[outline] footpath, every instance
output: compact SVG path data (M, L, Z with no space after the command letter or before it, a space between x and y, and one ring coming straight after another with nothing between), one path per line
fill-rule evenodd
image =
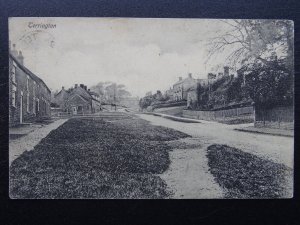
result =
M51 123L46 125L36 125L38 124L27 125L23 127L15 128L10 128L10 137L11 137L9 141L9 165L11 165L12 161L16 159L19 156L25 151L29 151L33 149L37 144L53 130L56 129L68 120L69 119L58 119Z

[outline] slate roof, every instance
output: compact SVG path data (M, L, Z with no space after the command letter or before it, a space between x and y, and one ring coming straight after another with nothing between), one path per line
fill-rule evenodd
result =
M43 80L33 73L27 68L18 61L15 56L14 57L12 53L9 53L9 55L13 60L13 62L14 60L20 69L21 69L27 74L34 80L37 82L39 82L43 84L47 89L50 93L51 91L48 87Z

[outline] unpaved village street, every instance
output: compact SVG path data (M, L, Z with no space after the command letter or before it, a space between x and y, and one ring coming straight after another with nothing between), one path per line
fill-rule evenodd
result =
M277 163L281 163L293 169L293 161L294 141L292 137L287 137L267 135L236 131L233 129L244 125L229 125L208 121L201 121L201 123L186 123L174 121L160 117L143 114L138 114L141 118L151 122L152 124L166 127L174 129L188 134L200 140L203 147L213 144L225 144L229 146L238 148L246 152L248 152L273 161Z
M194 142L198 142L197 148L189 149L176 149L170 153L171 163L170 168L161 176L173 190L175 198L218 198L222 195L222 191L214 181L212 174L208 171L207 159L206 155L208 146L214 144L224 144L258 156L262 158L286 165L290 168L293 168L293 138L251 133L241 132L233 129L239 127L246 125L227 125L219 123L206 121L200 121L203 123L183 123L152 115L140 114L141 118L151 122L151 124L171 128L185 133L190 135L195 139L186 139ZM292 192L293 180L292 176L287 178L288 183L286 188L289 196L292 196Z
M198 199L236 198L283 197L291 197L293 188L292 172L286 174L284 171L293 169L293 138L241 132L233 129L250 125L226 125L218 123L203 121L196 123L175 121L157 116L145 114L120 113L116 114L82 118L74 118L67 120L58 120L53 123L38 129L19 139L10 141L10 159L12 163L10 169L10 193L12 198L157 198Z

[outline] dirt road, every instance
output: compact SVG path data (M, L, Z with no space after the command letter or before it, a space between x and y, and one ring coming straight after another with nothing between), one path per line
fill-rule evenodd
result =
M238 148L242 150L277 163L281 163L293 169L293 163L294 141L292 137L284 137L260 134L242 132L234 130L236 128L250 125L229 125L208 121L200 121L203 123L185 123L171 120L164 118L151 115L139 114L141 118L151 122L152 124L166 127L181 131L190 135L197 141L199 147L190 149L176 149L169 154L172 162L169 169L161 176L175 192L175 198L220 198L222 191L215 182L213 177L208 169L206 153L207 147L212 144L225 144L229 146Z

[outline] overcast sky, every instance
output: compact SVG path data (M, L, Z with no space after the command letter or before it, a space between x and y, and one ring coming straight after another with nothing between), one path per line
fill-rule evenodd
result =
M25 58L24 62L25 66L45 81L49 88L54 91L64 86L68 88L77 83L83 83L89 86L94 85L101 81L111 81L124 84L133 96L143 97L147 91L165 90L178 80L179 76L186 77L188 73L192 73L195 78L206 78L206 74L210 71L213 66L222 63L223 57L218 57L205 64L207 56L207 43L209 39L229 28L226 24L218 20L190 19L150 19L128 18L9 18L9 40L17 45L17 50L21 50ZM55 27L46 29L33 26L33 24L51 24ZM39 29L43 32L35 32Z

